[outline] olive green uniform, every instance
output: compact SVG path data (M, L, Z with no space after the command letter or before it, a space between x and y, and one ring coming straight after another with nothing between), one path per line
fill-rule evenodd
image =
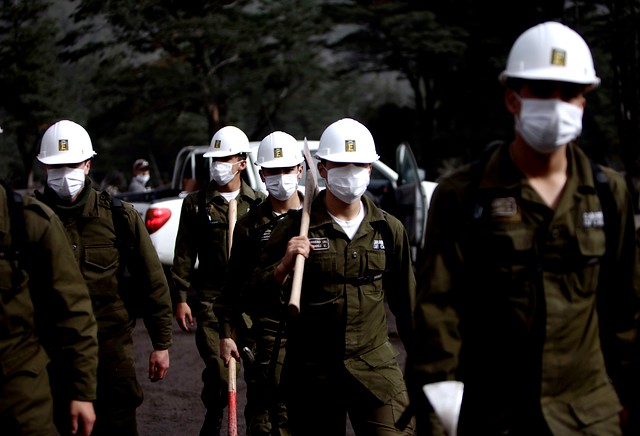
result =
M419 290L416 314L416 341L408 358L408 370L417 386L446 379L458 379L465 383L458 431L459 435L620 435L618 413L621 409L620 399L632 408L638 402L637 366L631 367L632 359L638 352L636 338L639 270L632 204L623 178L612 170L603 169L615 201L614 222L607 223L620 231L612 242L605 285L598 287L606 246L604 226L607 218L597 194L589 160L576 145L567 146L568 178L556 209L550 209L511 161L507 144L491 155L475 183L472 165L441 180L431 202L423 263L418 278Z
M98 322L99 357L98 378L98 399L95 404L97 420L92 435L137 435L135 412L143 399L141 387L136 378L132 334L138 314L142 317L154 350L167 350L172 344L172 312L171 299L166 277L143 222L131 204L122 201L122 209L127 225L125 235L118 234L115 213L111 197L106 192L100 193L92 188L90 179L86 178L84 188L73 205L67 205L47 186L43 194L36 192L37 196L51 206L63 222L67 236L90 292L95 316ZM125 267L123 260L135 286L125 287L123 276ZM126 247L119 246L122 239L126 241ZM129 312L135 307L139 312ZM54 373L63 369L57 368Z
M406 346L412 330L412 313L415 301L415 282L407 234L401 223L375 206L373 202L363 195L365 216L352 241L330 216L324 204L326 192L322 191L312 204L308 236L314 248L306 260L302 286L300 314L287 321L287 352L282 374L282 382L291 429L295 435L323 435L344 434L347 414L357 434L412 434L413 426L409 425L404 431L396 428L396 422L407 407L408 398L402 372L396 358L400 353L389 340L385 299L394 315L400 336ZM284 254L289 240L299 234L299 219L287 218L273 230L258 267L245 288L248 300L263 307L276 307L288 301L290 286L279 286L273 276L274 270Z
M211 182L205 190L191 193L183 200L178 231L176 239L174 260L171 273L174 298L178 302L187 302L189 291L194 290L196 294L193 310L197 321L196 344L199 352L206 366L202 375L204 385L201 397L207 413L201 433L214 433L219 424L228 401L228 375L219 352L219 322L212 309L213 302L220 295L227 275L228 259L228 203L218 191L215 182ZM252 207L256 206L265 198L264 194L254 191L243 181L237 199L237 217L241 218ZM199 263L195 270L196 257ZM206 208L206 214L201 209Z
M278 434L283 435L288 434L287 427L286 407L277 390L285 354L286 337L284 335L285 322L284 317L286 307L282 305L267 306L253 305L244 296L243 288L248 276L247 271L252 271L258 263L263 248L277 224L287 215L275 215L270 201L266 201L238 220L235 228L232 252L229 266L228 283L224 285L223 293L214 306L214 310L220 321L220 337L238 339L238 348L244 345L242 337L237 338L233 337L236 329L242 331L243 321L243 313L247 313L251 320L251 328L248 334L249 342L255 344L252 350L255 355L255 361L249 365L245 365L244 379L247 384L247 404L245 410L248 435L270 435L274 425L279 429ZM278 357L273 360L275 347ZM303 196L298 192L302 204ZM275 415L270 419L271 414Z
M50 359L66 368L64 376L59 382L67 388L69 400L92 401L96 398L96 375L98 356L97 330L86 285L75 263L60 221L48 207L31 197L23 196L23 214L27 240L21 262L8 255L12 251L11 231L6 191L0 186L0 317L0 433L7 436L30 435L54 435L52 398L46 368ZM70 422L68 401L65 419Z

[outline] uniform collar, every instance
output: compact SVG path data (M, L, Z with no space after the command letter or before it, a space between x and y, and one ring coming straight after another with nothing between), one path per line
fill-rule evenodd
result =
M330 216L325 205L324 200L326 194L326 190L323 190L317 195L312 204L311 209L311 226L316 227L329 226L333 226L335 222ZM368 230L373 230L371 223L384 220L386 220L383 213L368 196L364 195L360 198L364 204L365 210L365 216L363 222L364 225L366 222L369 227Z
M478 190L484 192L501 192L505 195L510 195L521 197L522 186L530 185L523 173L516 167L509 154L509 144L503 144L489 156L479 182ZM572 143L566 147L567 159L567 179L561 199L555 211L560 212L579 201L584 194L596 194L594 179L592 174L590 161L586 154L576 144Z
M503 143L487 157L481 157L487 159L479 179L478 190L504 189L510 190L519 187L524 180L524 176L515 165L510 156L508 143Z
M40 196L36 196L42 200L49 206L59 215L63 217L76 214L80 214L84 216L98 216L96 195L92 195L95 191L92 186L92 181L89 177L85 177L85 183L83 189L74 203L70 204L59 197L47 184L44 189L44 193Z
M219 191L216 183L212 181L208 186L206 192L206 199L207 203L215 201L216 203L221 204L225 203L226 201ZM238 196L249 202L254 202L258 197L257 193L243 180L241 180L241 184L240 191Z

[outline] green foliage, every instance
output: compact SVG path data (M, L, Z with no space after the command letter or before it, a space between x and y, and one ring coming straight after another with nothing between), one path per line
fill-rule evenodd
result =
M56 118L66 104L74 104L64 98L63 86L59 79L59 69L56 57L57 51L54 44L58 30L54 22L41 14L50 4L46 1L31 0L25 1L0 3L0 66L0 96L1 100L0 110L3 132L0 138L0 151L3 157L0 167L0 177L11 181L17 186L26 186L26 175L30 173L34 159L38 151L38 139L50 121Z
M0 105L0 152L9 157L0 161L0 175L10 174L25 178L30 174L40 135L48 125L62 117L73 119L87 127L99 155L92 167L96 180L115 167L127 173L134 158L144 157L157 164L155 174L167 182L177 150L188 144L208 144L213 132L231 123L245 130L252 140L259 140L273 130L284 130L299 138L317 139L328 123L348 115L370 126L383 159L392 163L397 143L408 141L431 180L458 163L473 159L492 140L511 140L514 121L503 106L501 85L497 81L513 42L524 29L546 20L559 20L578 30L590 44L602 85L587 96L582 145L594 158L636 176L640 142L639 0L578 1L532 0L528 1L430 0L195 0L186 2L174 0L54 0L29 0L0 3Z
M161 171L167 174L178 149L187 144L207 144L214 132L226 124L234 124L246 131L252 139L260 139L272 130L281 129L295 133L291 121L297 118L297 124L309 124L315 115L311 109L292 117L280 116L306 94L312 95L322 76L322 69L317 67L314 37L319 29L318 10L313 1L296 0L251 2L205 1L198 2L144 1L136 3L88 0L82 2L74 15L79 31L68 33L63 42L70 48L64 53L67 59L80 60L89 53L102 59L94 81L95 95L92 101L91 134L103 139L98 141L99 149L136 151L136 156L153 156L166 165ZM104 21L109 23L110 33L102 32ZM87 39L87 32L95 34Z

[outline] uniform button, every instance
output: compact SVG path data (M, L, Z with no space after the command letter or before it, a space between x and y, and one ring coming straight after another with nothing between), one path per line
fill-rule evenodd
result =
M353 252L352 254L352 258L355 258L353 259L357 258L357 252Z
M560 231L557 229L553 229L551 232L551 238L554 240L558 239L560 235Z
M75 244L73 244L72 247L73 250L76 250L77 249L77 245Z

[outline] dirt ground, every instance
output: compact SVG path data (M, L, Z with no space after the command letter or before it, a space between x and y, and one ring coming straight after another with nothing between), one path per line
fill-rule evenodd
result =
M170 369L166 379L156 383L149 382L147 377L148 357L152 348L143 322L139 319L134 332L134 342L136 350L136 361L138 378L144 390L144 402L138 410L138 428L140 436L155 436L160 435L169 436L198 435L205 415L205 410L200 399L200 394L202 386L201 375L204 365L196 349L194 335L181 331L174 319L174 344L170 350ZM246 388L241 371L237 383L237 419L238 435L242 436L246 435L246 426L242 412L246 401ZM405 353L396 331L393 316L387 310L389 319L389 331L392 341L401 352L400 363L404 368ZM227 416L226 411L221 435L227 435ZM349 425L345 436L355 436L353 431Z

